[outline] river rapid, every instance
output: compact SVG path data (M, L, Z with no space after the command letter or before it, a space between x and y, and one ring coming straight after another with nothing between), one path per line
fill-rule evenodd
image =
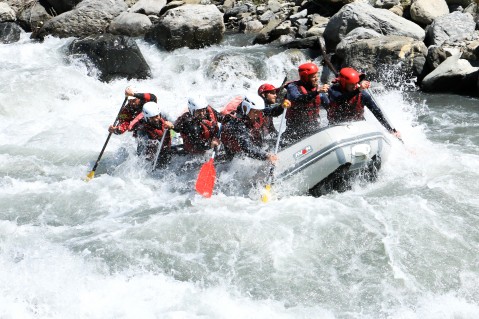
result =
M242 172L239 176L226 171L219 175L219 191L209 200L196 195L193 188L195 176L183 177L170 170L150 174L145 163L135 156L135 143L130 134L112 137L93 181L83 181L97 157L124 97L124 88L131 83L140 91L156 93L161 107L173 120L185 109L188 94L203 93L217 108L236 95L255 91L264 81L279 85L287 73L294 79L295 68L307 58L299 51L286 52L266 46L242 46L242 37L229 37L220 45L199 50L181 49L168 53L142 41L137 41L153 73L152 79L141 81L117 80L106 84L98 81L93 70L65 54L72 39L46 38L44 43L34 43L24 33L19 43L0 46L0 298L0 318L414 318L479 318L479 111L477 99L445 94L428 95L399 89L378 91L377 98L391 122L403 134L404 145L391 137L392 148L375 184L355 183L350 191L315 198L308 196L283 196L265 204L249 192L240 190L241 178L256 161L236 161ZM224 55L217 67L213 63L219 54Z

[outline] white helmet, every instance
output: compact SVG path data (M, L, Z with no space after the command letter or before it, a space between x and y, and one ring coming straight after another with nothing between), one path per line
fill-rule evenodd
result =
M190 97L188 100L188 106L189 112L193 115L196 110L202 109L206 108L209 104L207 100L202 96L198 96L194 97Z
M157 103L155 102L150 102L152 101L145 103L143 106L142 111L145 118L148 118L156 116L160 114L160 109Z
M245 95L241 104L241 108L244 114L247 115L250 111L251 109L258 110L264 110L265 106L264 101L260 96L247 94L249 95Z

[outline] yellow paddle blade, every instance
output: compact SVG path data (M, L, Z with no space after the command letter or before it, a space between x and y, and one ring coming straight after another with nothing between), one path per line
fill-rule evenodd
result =
M269 201L271 197L271 185L269 184L267 184L261 196L261 199L263 203L269 202Z
M96 171L91 171L91 172L87 174L85 181L87 182L94 178L95 172Z

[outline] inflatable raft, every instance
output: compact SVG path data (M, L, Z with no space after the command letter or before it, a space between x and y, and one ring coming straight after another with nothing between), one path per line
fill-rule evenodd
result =
M303 194L308 192L314 196L320 196L334 190L341 191L348 189L351 178L359 175L370 181L375 180L382 163L386 158L390 148L390 142L386 136L386 133L376 126L371 125L366 120L325 127L305 138L293 144L280 149L278 153L278 160L274 174L275 183L285 182L294 184L295 191Z

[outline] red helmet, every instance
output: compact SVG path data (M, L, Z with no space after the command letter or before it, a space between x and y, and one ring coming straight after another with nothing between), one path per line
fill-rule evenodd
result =
M276 89L272 84L264 83L266 84L262 84L258 89L258 95L262 96L261 95L261 94L267 92L271 91L275 91Z
M359 72L352 68L343 68L340 70L339 77L339 82L342 87L346 87L346 84L356 84L360 82L360 76Z
M309 75L311 75L317 73L319 70L318 66L316 64L312 63L305 63L301 65L300 65L298 69L299 75L301 80L304 81L308 80Z

